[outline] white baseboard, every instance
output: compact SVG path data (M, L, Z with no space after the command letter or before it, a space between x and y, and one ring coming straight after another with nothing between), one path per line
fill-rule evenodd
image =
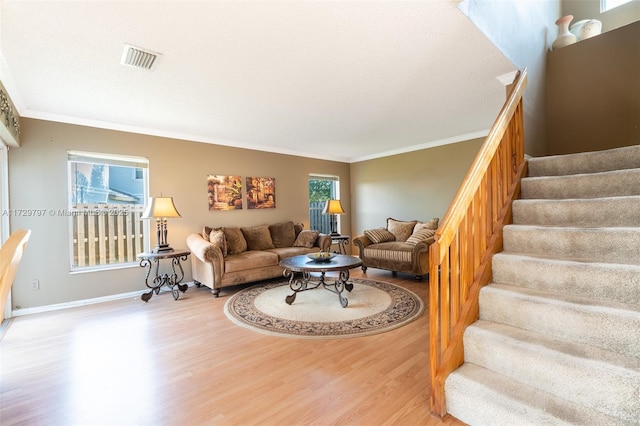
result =
M133 298L138 297L142 294L148 292L148 289L142 290L94 298L62 303L29 308L16 309L11 311L11 316L15 317L34 314L82 306L129 298ZM187 282L186 284L190 287L196 285L192 282ZM161 292L170 290L163 289Z

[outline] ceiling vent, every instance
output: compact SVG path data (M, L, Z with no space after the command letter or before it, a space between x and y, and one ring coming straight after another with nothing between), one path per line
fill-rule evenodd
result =
M121 64L137 68L146 69L152 69L158 58L161 54L140 48L131 45L125 44L123 53L121 59Z

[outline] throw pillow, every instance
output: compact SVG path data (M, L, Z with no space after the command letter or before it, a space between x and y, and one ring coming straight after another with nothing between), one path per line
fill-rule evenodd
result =
M304 228L304 224L300 223L295 223L294 226L295 234L296 238Z
M289 247L293 246L293 244L296 238L296 234L294 225L292 221L276 224L270 225L269 229L271 236L272 241L275 248Z
M377 228L379 229L367 230L364 231L365 236L369 238L373 244L385 242L395 241L396 237L390 232L384 228Z
M414 246L420 242L423 241L429 244L433 243L435 240L434 236L436 231L432 229L420 228L422 229L415 230L411 236L407 239L406 243Z
M209 235L208 240L213 244L219 247L222 252L223 256L227 256L228 252L226 238L224 232L221 230L212 230Z
M203 227L202 235L203 239L207 240L205 241L210 241L210 234L213 230L213 228L206 226Z
M265 250L274 248L274 245L272 241L268 226L266 225L259 226L248 228L241 228L242 233L246 241L248 251L249 250Z
M298 236L293 244L294 247L304 247L309 248L313 247L319 234L319 231L313 230L302 230Z
M418 222L414 228L414 232L419 229L428 229L437 230L439 222L439 218L433 218L432 220L425 222Z
M227 246L228 254L231 255L241 253L247 250L247 244L243 234L239 227L224 227L222 229L225 236L227 242Z
M391 218L387 218L387 230L395 236L395 240L400 242L404 242L410 237L417 222L418 221L401 221Z

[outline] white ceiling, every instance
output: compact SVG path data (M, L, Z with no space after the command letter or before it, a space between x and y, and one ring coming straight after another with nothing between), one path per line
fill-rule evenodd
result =
M31 1L1 0L0 51L2 55L2 79L21 116L316 158L352 162L468 139L486 134L504 100L506 90L496 77L516 70L512 63L490 43L457 7L458 0L391 1ZM147 71L119 65L122 52L126 43L163 54L153 71Z

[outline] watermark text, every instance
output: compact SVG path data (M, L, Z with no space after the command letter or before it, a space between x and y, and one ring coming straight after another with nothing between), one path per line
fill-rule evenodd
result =
M55 209L51 208L47 209L28 208L26 209L6 209L2 210L2 216L19 217L42 217L46 216L55 217L92 216L128 216L132 211L125 208L99 208L77 209Z

